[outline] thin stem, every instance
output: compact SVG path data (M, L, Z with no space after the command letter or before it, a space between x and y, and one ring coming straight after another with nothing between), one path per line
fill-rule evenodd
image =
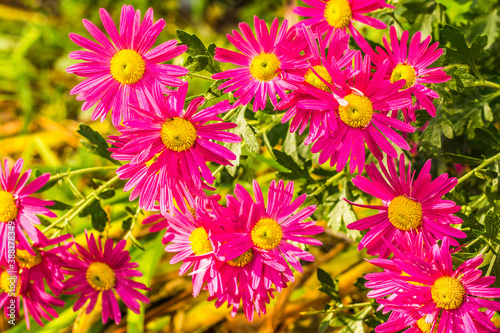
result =
M120 166L105 166L101 167L94 167L76 170L74 171L68 171L64 173L51 176L48 181L56 181L66 177L69 177L75 175L89 173L97 171L106 170L115 170Z
M119 180L119 176L115 175L112 179L102 185L96 190L91 193L87 196L74 205L75 206L54 222L43 230L42 232L45 233L52 228L58 224L63 221L67 221L68 222L75 218L83 209L87 207L91 204L98 199L98 195L105 191L107 188Z
M345 171L341 171L327 180L324 184L319 187L311 194L312 196L320 194L326 187L330 185L336 181L337 180L341 178L345 175Z
M497 254L493 255L492 259L491 260L487 271L486 276L488 276L490 275L494 265L497 258L497 255L499 251L500 251L500 244L496 246L495 251Z
M334 313L339 312L346 309L351 309L360 307L364 307L371 306L371 302L365 302L361 303L357 303L339 307L334 309L326 310L316 310L304 312L299 313L302 315L305 315L323 313Z
M198 74L192 73L190 73L187 75L193 78L196 78L201 79L206 81L215 82L216 80L211 78L211 77L206 76Z
M458 179L458 181L457 185L461 183L466 180L474 174L475 172L484 168L493 162L499 159L500 159L500 153L499 153L495 155L494 156L487 159L477 167L472 170L463 176Z
M467 248L468 248L480 240L484 238L481 236L479 236L479 237L473 240L464 247Z
M483 81L477 81L471 86L478 87L487 87L491 88L498 89L500 90L500 84L495 83L490 81L485 80Z
M212 174L213 177L215 177L223 170L224 166L222 165L220 165Z
M123 239L125 239L125 240L129 237L133 237L132 232L133 228L134 228L138 218L138 216L141 210L140 206L138 206L134 215L132 218L132 222L130 228L127 233Z

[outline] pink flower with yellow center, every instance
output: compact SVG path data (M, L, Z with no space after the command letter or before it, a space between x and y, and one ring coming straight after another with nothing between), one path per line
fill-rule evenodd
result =
M284 20L280 29L277 17L274 19L269 31L264 21L254 16L254 22L256 37L247 23L239 23L241 34L237 31L233 31L233 35L227 34L228 39L240 52L219 48L215 48L215 60L236 65L240 67L213 74L212 79L229 79L218 87L226 92L234 91L234 95L237 99L233 107L249 104L253 100L253 111L264 110L269 96L273 106L277 106L277 95L283 100L287 100L286 90L295 90L298 82L302 81L302 77L295 74L295 69L307 66L306 57L299 53L307 46L295 28L288 29L288 21Z
M391 25L390 32L390 43L384 35L383 41L385 49L376 46L376 53L360 34L354 34L353 36L356 41L365 52L370 55L373 62L376 66L380 66L388 58L389 64L385 79L395 82L402 79L406 81L402 89L405 89L412 93L421 108L424 108L434 118L436 114L436 109L432 101L440 96L435 91L424 85L445 82L452 78L443 71L444 67L427 68L434 63L443 53L443 49L438 49L439 43L437 42L430 45L431 36L429 36L423 41L421 41L421 32L417 32L411 39L408 46L409 32L404 31L399 41L395 27ZM418 110L418 106L412 105L403 109L406 121L416 121L414 110Z
M100 236L97 242L92 233L90 237L86 234L88 250L76 243L76 251L65 258L64 275L72 276L65 281L65 293L76 295L77 299L72 310L77 311L88 302L86 313L90 313L98 302L102 300L102 322L106 323L110 317L117 325L121 320L122 315L118 304L117 295L121 298L127 307L135 313L140 314L140 306L139 301L143 303L149 303L149 299L138 290L151 290L142 283L134 281L130 277L141 277L142 273L136 269L139 264L130 262L129 252L124 250L127 241L121 240L115 246L112 239L107 239L103 247Z
M28 183L31 173L31 168L21 175L21 171L23 166L23 159L18 159L10 171L7 160L4 160L3 168L0 162L0 257L7 259L7 247L8 243L7 239L9 230L15 231L16 240L31 256L36 254L29 244L27 236L35 243L39 242L39 234L35 225L39 225L40 221L37 215L44 215L48 217L56 217L56 215L44 206L54 205L54 202L32 197L31 195L40 189L51 178L49 173L44 174ZM8 223L12 221L14 225Z
M85 111L96 105L92 115L92 121L100 117L102 122L112 109L112 121L115 126L119 125L120 121L134 118L134 112L129 108L129 104L138 105L138 92L151 91L154 82L160 83L163 93L172 93L166 86L180 87L183 81L178 78L186 75L188 70L180 66L163 63L180 55L188 49L186 45L176 46L177 40L171 40L151 49L157 38L166 25L163 19L153 22L153 8L148 9L142 23L139 9L135 13L133 7L129 5L124 5L121 12L120 23L120 30L118 31L108 12L101 8L99 12L105 29L110 39L95 25L86 19L82 23L97 43L84 37L71 33L69 37L73 42L88 50L71 52L68 57L86 61L69 67L66 71L87 78L72 89L70 93L77 96L77 100L84 101L81 111Z
M395 8L394 6L387 4L385 0L301 0L310 7L303 7L299 6L294 8L294 13L304 17L310 17L299 23L310 26L314 29L318 29L323 34L331 34L338 29L346 30L348 27L351 32L356 31L352 23L354 20L368 25L378 29L384 29L388 26L380 20L362 14L371 12L383 8Z
M230 160L236 160L235 154L225 147L213 141L215 140L230 143L240 142L241 138L238 135L224 131L238 126L234 123L224 122L217 115L228 111L232 108L227 99L204 109L199 109L206 100L202 97L194 98L184 110L184 105L188 88L187 82L170 97L165 98L156 84L152 94L146 94L143 99L143 106L135 109L141 118L125 121L123 126L118 126L121 136L110 136L110 142L117 148L110 148L114 159L130 162L116 170L121 179L129 179L123 190L128 191L132 189L130 201L140 196L139 207L150 211L158 200L161 212L165 214L170 210L174 210L174 201L183 212L186 208L185 197L189 206L193 206L195 196L206 197L202 189L213 189L204 182L212 184L215 179L207 165L210 161L223 165L231 165Z
M346 228L360 230L369 230L360 242L357 249L367 248L367 253L371 255L379 254L383 258L387 257L391 254L388 242L399 245L396 241L401 233L412 235L422 234L425 243L429 246L435 244L437 240L447 237L466 238L466 234L460 230L453 228L450 224L461 224L462 220L452 214L459 211L460 207L450 200L445 200L441 198L456 186L457 178L449 178L448 174L442 174L433 181L430 173L431 165L431 160L427 161L415 179L415 172L411 170L411 164L406 169L404 156L402 153L399 158L399 175L396 169L398 163L392 158L387 158L387 166L379 162L379 169L373 162L365 168L371 180L359 174L351 181L361 190L382 200L382 205L363 205L352 203L354 205L379 210L378 214L361 219L348 225ZM456 247L460 244L453 238L449 242Z

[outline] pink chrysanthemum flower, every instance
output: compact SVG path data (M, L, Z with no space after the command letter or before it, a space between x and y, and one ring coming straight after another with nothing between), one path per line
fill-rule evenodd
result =
M136 269L139 264L130 262L129 252L124 250L126 244L126 240L121 240L113 248L113 239L107 239L103 247L100 236L97 243L92 233L90 237L86 234L88 250L76 243L76 252L65 258L64 274L72 276L65 281L65 293L77 295L78 298L73 307L73 311L77 311L90 300L85 313L89 314L94 308L99 299L102 299L102 322L106 323L110 317L118 325L122 317L116 295L117 293L128 308L135 313L140 314L140 305L138 301L149 304L149 299L136 289L151 290L143 284L129 278L134 277L141 277L142 273Z
M40 189L51 178L49 173L44 174L27 184L31 174L31 168L21 175L21 171L23 166L23 159L19 159L15 163L11 171L6 159L4 162L3 168L0 162L0 258L7 259L7 247L8 243L7 239L9 231L15 232L16 241L31 254L36 255L28 242L26 235L35 243L39 241L37 230L35 226L41 224L37 214L45 215L49 217L55 217L57 216L44 206L54 205L54 202L29 196ZM12 228L11 221L14 221L14 230L9 228Z
M358 249L367 248L367 253L371 255L378 254L385 259L390 253L388 242L394 243L399 234L422 234L425 243L430 246L446 236L464 238L467 234L449 225L462 223L461 219L452 214L460 211L460 207L450 200L442 200L443 196L456 186L457 178L449 178L448 174L442 174L433 181L430 173L431 160L427 161L416 179L410 165L406 168L404 155L401 153L399 160L399 175L396 169L396 162L391 158L387 158L387 168L383 163L379 163L379 168L373 163L365 167L371 180L359 175L352 180L359 189L382 200L383 205L377 206L350 203L354 205L379 210L378 214L361 219L348 225L346 228L360 230L369 230L359 244ZM455 246L459 245L455 239L451 239L451 244Z
M6 317L11 318L10 314L15 315L15 318L19 318L21 299L23 303L24 315L27 328L30 329L30 317L34 319L40 326L44 326L41 317L51 322L52 318L58 318L58 314L53 308L54 306L61 307L65 305L64 301L53 296L45 292L45 288L40 288L28 280L26 270L12 270L10 265L3 259L0 264L0 308L3 308Z
M221 259L226 261L233 260L250 252L259 259L254 262L254 270L255 274L253 286L258 286L260 279L264 278L275 284L279 292L286 285L284 281L293 281L294 278L288 264L301 273L303 270L299 260L314 261L314 256L289 242L290 241L305 244L318 245L322 244L319 240L303 236L317 234L323 231L322 227L315 225L314 221L303 221L311 216L315 210L316 206L309 206L295 213L296 211L306 199L306 194L299 196L296 200L292 201L294 190L294 182L289 182L286 187L281 179L278 184L273 180L269 188L267 209L259 184L254 179L253 186L255 197L255 202L247 191L240 184L236 185L235 192L236 197L227 196L229 212L225 215L236 224L240 221L240 228L234 232L228 228L227 230L213 235L211 239L222 243L217 252L217 256ZM274 276L261 276L264 264L275 270ZM284 275L287 280L282 280Z
M349 65L356 51L349 50L348 44L350 35L340 30L335 31L330 38L325 39L319 34L314 35L309 27L302 26L301 31L308 43L308 51L312 56L309 60L309 66L299 69L297 74L301 75L304 81L299 85L297 90L292 91L288 96L289 100L282 101L278 104L277 109L282 110L288 109L282 119L282 124L290 120L290 132L293 133L298 130L301 135L310 122L309 134L303 143L307 145L312 143L322 136L330 136L333 131L337 129L336 115L334 110L313 110L301 107L297 104L302 100L315 98L302 89L303 85L316 88L326 92L330 92L330 88L323 82L325 81L332 85L332 79L323 65L323 61L331 64L333 58L341 69Z
M385 78L393 82L403 79L407 82L402 87L412 93L424 109L433 117L436 115L436 109L432 101L440 96L435 91L423 85L424 84L446 82L452 78L443 71L443 67L427 68L439 58L443 53L443 49L437 49L440 43L436 42L429 46L432 36L428 36L425 40L421 42L421 32L417 32L411 39L408 47L409 31L404 31L399 42L395 27L391 25L390 30L390 44L385 36L383 40L385 48L376 47L377 52L374 51L361 35L355 33L353 36L365 53L370 54L372 60L375 65L379 66L387 59L389 59L389 64ZM415 121L415 106L410 106L404 109L404 114L407 121L411 120Z
M302 21L300 23L310 26L315 29L317 28L322 34L331 34L337 29L341 29L345 31L348 27L351 32L356 30L351 22L358 21L378 29L385 29L388 25L379 20L362 14L371 12L383 8L396 8L393 6L385 3L385 0L301 0L311 7L295 7L293 11L298 15L309 18Z
M483 262L482 256L467 260L454 271L447 237L444 237L441 247L436 243L424 258L415 255L410 251L400 251L391 245L394 255L393 259L376 259L369 261L374 265L384 268L384 272L368 274L364 277L368 280L366 287L374 289L368 293L369 297L376 298L386 311L395 311L406 314L406 316L398 316L376 328L376 332L390 333L395 332L413 325L423 318L420 329L425 328L424 323L430 324L432 332L443 333L468 332L477 333L476 323L485 327L491 332L497 330L489 318L491 314L480 310L482 308L495 311L500 310L500 302L492 301L484 298L500 298L500 288L487 288L495 282L495 277L481 277L482 273L478 268Z
M205 196L203 189L211 189L202 179L212 184L215 179L206 163L212 161L221 165L232 165L229 161L236 158L235 154L225 147L212 141L217 140L223 142L234 143L242 141L239 135L224 131L238 126L234 123L222 122L218 115L230 110L231 106L227 100L199 111L199 107L205 102L203 97L194 98L184 111L184 105L188 87L187 82L174 94L168 98L164 97L156 84L152 95L146 92L141 107L136 109L141 118L125 121L123 126L118 126L121 136L110 136L111 142L118 148L111 148L113 159L131 162L119 168L117 172L121 179L130 179L124 187L125 192L131 189L130 201L140 196L139 203L140 207L147 210L153 209L158 199L161 212L165 214L174 207L173 199L182 211L186 211L185 197L193 204L193 195Z
M300 107L315 110L336 110L338 127L332 136L320 137L313 145L311 151L315 153L320 152L319 163L326 163L330 158L330 166L336 165L336 170L340 172L345 166L350 158L350 173L354 172L356 168L362 173L365 161L365 143L373 154L379 159L383 158L382 151L392 157L397 157L396 151L386 138L402 149L410 149L409 145L394 129L406 132L414 132L414 128L410 125L387 115L389 111L396 110L411 104L410 94L405 91L399 91L404 84L404 79L392 84L382 79L387 70L388 61L384 62L372 76L370 59L368 55L363 59L359 51L354 58L354 69L358 73L346 80L340 71L338 64L333 60L331 65L325 62L324 65L333 81L333 85L324 80L324 83L329 86L331 93L312 88L304 87L307 92L316 98L309 100L303 100L298 103Z
M32 249L36 255L31 254L19 244L16 250L16 258L18 266L22 269L23 275L27 281L32 282L39 289L44 290L45 287L44 280L55 296L59 297L64 287L64 275L61 268L64 264L62 257L66 257L68 248L72 246L72 242L61 246L57 246L50 249L47 248L65 241L72 236L68 234L50 240L46 238L44 234L39 231L39 242L32 245Z
M72 89L70 93L77 96L77 100L85 101L82 106L82 112L96 105L92 115L92 121L100 117L102 122L111 108L112 118L113 125L117 126L122 119L127 120L133 118L133 114L129 108L129 104L138 105L138 99L137 92L151 90L154 82L161 83L163 93L171 93L165 86L179 87L183 82L177 78L187 74L188 70L180 66L161 63L173 59L188 50L186 45L176 46L177 40L171 40L151 49L157 38L165 26L165 21L161 19L153 23L153 8L148 9L142 23L139 9L134 14L134 8L130 5L124 5L121 12L119 33L107 10L101 8L99 13L105 29L110 37L111 41L91 21L83 20L84 26L95 39L97 43L76 34L70 33L70 39L87 51L74 51L69 54L69 58L87 61L67 67L67 72L76 74L87 78Z
M194 297L198 296L203 286L206 282L214 277L216 273L214 263L216 259L213 250L213 244L210 238L213 225L213 219L201 208L197 208L194 215L189 211L183 214L178 209L171 215L166 213L165 218L168 224L167 231L163 239L163 244L167 244L164 251L176 253L176 255L170 260L170 264L175 264L181 261L183 262L179 271L179 275L184 275L192 266L193 270L192 272L193 294ZM209 289L211 295L215 292Z
M233 35L228 34L227 38L241 53L221 48L215 48L215 60L222 62L231 63L241 67L214 74L211 78L218 79L230 79L220 85L219 89L224 89L224 93L234 91L234 96L238 98L234 106L249 104L253 100L253 110L257 111L265 108L268 96L275 108L278 104L276 94L283 100L287 100L286 90L296 89L296 83L303 79L294 73L295 69L307 66L306 57L299 53L307 46L304 41L298 33L295 28L288 29L288 21L284 20L282 26L278 29L278 18L273 19L270 32L264 21L254 16L254 23L257 39L247 23L240 23L239 27L242 33L233 30Z

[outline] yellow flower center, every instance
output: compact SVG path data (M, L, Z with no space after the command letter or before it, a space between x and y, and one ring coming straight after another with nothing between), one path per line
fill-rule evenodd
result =
M339 115L342 121L347 125L353 128L364 128L368 126L372 118L373 112L373 107L371 102L369 98L365 96L360 96L353 94L348 95L343 98L348 102L348 106L339 106Z
M435 303L437 307L442 308L446 310L451 310L456 309L462 305L464 299L465 291L463 284L457 279L448 276L444 276L437 279L431 288L431 292L432 298Z
M24 250L21 250L17 249L16 252L16 258L18 261L20 267L29 269L41 263L42 261L42 256L40 250L37 248L33 248L35 255L31 255L28 251Z
M189 237L189 240L191 244L192 251L193 251L195 255L201 255L212 251L212 245L209 239L208 240L208 235L204 228L203 227L199 227L193 231Z
M116 276L112 268L111 268L106 264L102 262L93 262L88 268L86 272L86 278L91 287L98 291L109 290L114 287L116 280Z
M324 16L326 20L331 26L335 28L342 29L348 26L352 17L352 10L350 4L348 0L330 0L326 5L325 9Z
M408 89L408 88L413 86L415 82L416 78L415 71L410 65L404 64L398 64L394 69L391 75L391 83L393 83L399 80L404 79L406 80L406 82L402 89Z
M18 298L21 287L21 280L19 275L10 275L7 270L3 270L0 276L0 288L6 293L10 293L14 292L14 296Z
M10 192L2 191L0 189L0 222L2 222L6 223L12 221L17 217L18 213L18 209L16 205L15 200L13 196Z
M252 249L249 249L249 250L232 260L226 262L229 264L229 265L237 267L243 267L250 263L252 260L254 256Z
M254 57L250 65L250 72L255 79L262 81L267 81L271 80L278 75L278 71L280 67L280 62L276 55L271 53L262 53Z
M281 241L283 234L280 226L277 222L269 218L265 218L258 221L258 223L254 227L251 232L251 237L254 245L260 248L268 250L277 247Z
M192 147L196 140L197 136L197 132L195 128L192 123L188 120L179 117L175 117L167 120L162 126L161 133L160 131L162 141L167 148L174 151L179 152L185 151Z
M112 75L114 79L123 84L133 84L139 81L143 77L145 70L145 61L135 50L127 49L126 50L122 50L116 53L111 60L111 64L110 69Z
M417 321L417 325L419 329L420 329L422 333L431 333L431 331L433 324L426 323L425 321L425 317L423 317ZM435 327L437 330L438 325L436 325ZM436 323L439 323L439 319L438 322Z
M330 88L310 69L309 68L304 77L306 82L312 85L317 88L327 92L330 92ZM313 68L320 76L322 78L329 83L332 84L332 79L325 67L324 67L320 65L316 65L318 66L313 66Z
M421 203L417 202L402 195L393 199L390 203L388 209L388 217L393 226L399 229L404 231L408 231L420 227L422 223L422 212Z

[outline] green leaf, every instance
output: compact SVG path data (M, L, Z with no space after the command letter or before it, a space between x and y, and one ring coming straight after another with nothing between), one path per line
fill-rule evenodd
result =
M339 295L338 288L338 282L336 279L335 282L327 272L320 268L317 268L317 278L321 285L319 289L321 291L332 297L333 300L338 303L341 303L341 299Z
M49 207L50 210L59 210L59 211L63 210L67 210L73 207L73 206L66 204L62 202L56 200L52 200L54 203L54 205L50 206Z
M103 231L106 225L108 218L107 213L103 209L98 201L93 201L90 205L84 208L79 214L80 217L84 217L90 215L91 215L91 220L93 228L101 232Z
M487 44L488 37L485 35L476 36L469 47L467 44L465 37L461 30L450 25L446 25L441 30L441 34L450 44L451 48L447 48L447 52L446 57L449 62L458 62L468 64L470 64L477 60L483 59L489 56L489 54L483 50Z
M326 315L321 322L318 329L318 333L325 333L329 326L330 326L330 322L333 317L334 313L330 313Z
M500 219L498 215L492 209L487 212L484 222L485 224L485 231L484 236L495 243L499 243L498 236L499 231L500 227Z
M202 56L208 56L208 64L204 69L213 74L217 73L222 71L217 61L215 61L213 57L215 53L215 44L210 44L210 53L201 40L194 34L190 34L182 30L178 29L177 31L177 35L182 44L189 46L187 52L191 57Z
M443 134L448 138L451 139L453 138L453 131L452 124L445 116L443 109L443 100L444 99L440 98L436 107L436 117L432 119L427 127L424 131L420 136L419 139L421 142L421 149L426 156L435 156L441 148L442 140L441 138Z
M485 169L482 169L474 171L474 175L479 178L481 179L490 180L497 178L498 174L496 171Z
M443 153L442 156L449 160L451 163L467 165L477 165L482 164L483 160L476 158L471 157L457 154L449 153Z
M459 92L463 92L464 88L472 86L476 80L474 76L468 73L468 68L454 66L454 67L446 72L453 78L451 80L445 83L446 87Z
M130 238L133 244L139 249L143 251L145 250L145 249L139 241L131 234L130 233Z
M284 167L292 172L287 173L283 172L278 172L277 174L280 178L290 180L302 179L304 178L311 181L314 181L309 174L308 170L312 164L311 160L306 161L304 164L304 168L297 164L291 156L285 153L275 149L273 149L273 152L276 157L277 162Z
M111 189L108 189L99 194L99 197L102 199L107 199L112 198L115 194L115 190Z
M209 56L203 55L199 55L192 57L193 56L188 56L188 57L184 63L184 67L190 71L188 72L194 73L199 72L205 69L208 65L210 60Z
M133 218L131 217L126 218L128 219L123 220L122 225L122 230L126 231L130 230L133 220Z
M496 147L500 147L500 140L494 135L491 132L484 128L476 128L474 129L475 137L479 140L480 140L486 144L489 145Z
M225 94L224 93L223 90L219 90L219 86L225 81L222 80L217 80L212 84L204 95L206 101L220 97Z
M120 163L111 157L111 152L107 150L109 147L105 139L96 131L95 131L87 125L81 123L77 132L86 138L89 142L83 142L83 144L90 152L94 154L102 157L114 163L115 164L120 165Z

